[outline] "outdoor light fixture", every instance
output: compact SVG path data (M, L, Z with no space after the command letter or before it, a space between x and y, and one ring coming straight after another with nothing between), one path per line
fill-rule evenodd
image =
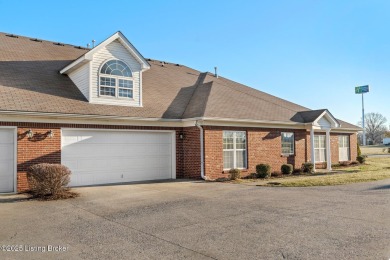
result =
M180 133L179 136L180 139L184 139L184 133Z
M34 135L33 131L30 129L26 132L26 134L28 138L32 138Z
M50 137L48 138L53 138L54 136L54 134L52 130L49 130L46 134L46 136Z

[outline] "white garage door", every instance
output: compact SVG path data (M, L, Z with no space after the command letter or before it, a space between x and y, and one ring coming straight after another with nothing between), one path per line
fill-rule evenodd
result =
M61 157L62 163L70 168L72 174L70 186L94 185L99 184L127 182L148 180L169 179L175 178L175 144L174 133L170 132L142 131L121 131L99 130L80 130L62 129L62 148Z
M0 128L0 193L12 192L14 191L15 173L15 149L14 145L15 133L15 129Z

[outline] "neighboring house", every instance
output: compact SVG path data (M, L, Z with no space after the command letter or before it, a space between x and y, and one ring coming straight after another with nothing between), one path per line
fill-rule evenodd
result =
M279 171L282 164L289 163L299 169L304 162L315 160L317 167L324 167L330 170L332 163L355 160L357 154L356 133L361 128L337 119L326 109L312 110L210 73L203 73L179 64L168 63L144 58L122 33L118 32L92 49L8 34L0 33L0 192L14 192L28 189L26 174L28 167L37 163L61 163L69 167L73 172L70 185L75 186L162 179L189 178L214 178L227 177L229 168L241 168L244 176L254 172L258 163L269 163L274 171Z
M383 144L386 145L390 144L390 138L383 138Z

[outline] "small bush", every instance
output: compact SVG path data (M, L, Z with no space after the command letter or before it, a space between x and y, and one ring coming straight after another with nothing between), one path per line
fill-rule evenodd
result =
M271 173L271 177L280 177L284 174L283 173L279 171L275 171Z
M352 160L351 165L356 165L360 163L357 161L353 161Z
M27 172L27 178L30 189L30 193L35 197L46 197L44 196L53 197L65 197L60 194L64 194L68 190L66 186L69 184L70 180L71 171L65 166L58 164L51 164L44 163L40 164L37 164L30 167Z
M390 148L388 148L388 153L390 153Z
M357 156L356 160L360 163L362 164L365 163L366 159L366 156Z
M238 169L230 169L229 172L231 181L232 180L240 179L241 177L241 171Z
M309 162L305 162L307 163L303 163L302 166L302 171L306 173L313 173L314 171L314 167L313 163Z
M260 164L256 165L256 172L259 178L267 178L269 177L271 173L271 169L270 165L266 164Z
M291 174L293 171L293 165L289 164L283 164L281 167L281 172L284 174Z

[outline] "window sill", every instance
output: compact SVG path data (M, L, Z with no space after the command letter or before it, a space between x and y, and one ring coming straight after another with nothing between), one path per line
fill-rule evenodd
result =
M295 157L295 154L281 154L281 157Z
M134 98L118 97L109 96L107 95L108 96L103 95L99 95L98 98L101 99L116 100L134 101Z
M224 174L228 174L230 170L231 169L225 169L221 172ZM238 169L242 172L245 172L243 173L250 171L246 168L242 168L244 169Z

